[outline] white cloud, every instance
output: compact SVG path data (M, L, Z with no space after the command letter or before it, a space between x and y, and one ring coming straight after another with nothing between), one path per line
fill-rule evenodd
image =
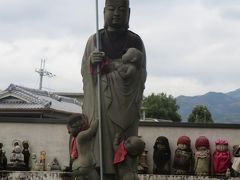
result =
M240 53L240 26L239 21L240 1L232 0L158 0L130 0L131 8L130 29L140 35L145 43L147 55L147 66L148 76L145 94L163 92L177 96L181 94L188 95L201 94L210 91L227 91L240 87L239 79ZM30 1L20 0L0 1L0 73L0 89L4 89L11 83L37 88L39 81L39 77L34 71L40 64L42 58L46 58L46 69L57 75L53 79L45 78L43 86L58 91L82 91L82 86L80 70L81 59L87 38L95 31L95 6L93 1L78 1L56 0L46 1L34 0ZM104 1L99 1L99 11L100 29L103 25L103 10Z
M148 77L146 83L146 87L144 93L145 97L153 93L157 94L163 92L169 94L167 95L172 95L175 97L182 95L190 96L201 95L206 93L210 91L221 92L228 92L234 89L235 89L239 88L233 83L221 83L205 84L200 81L197 79L189 77L177 77L171 76L167 77L149 76Z
M1 87L5 88L11 83L22 85L35 88L38 88L39 80L38 74L35 72L35 68L40 68L40 60L46 58L46 69L57 76L51 79L44 78L44 82L43 86L56 91L80 91L82 90L80 70L80 64L82 51L85 45L74 39L62 38L64 39L35 39L19 40L12 43L0 43L0 53L2 66L1 67L1 72L5 72L0 77L0 82Z

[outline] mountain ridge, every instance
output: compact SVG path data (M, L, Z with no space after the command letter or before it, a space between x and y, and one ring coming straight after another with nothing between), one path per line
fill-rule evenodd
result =
M189 115L194 107L194 106L199 105L206 105L210 112L211 112L214 122L219 123L240 123L240 88L226 93L218 92L212 92L212 91L202 95L192 96L185 96L181 95L176 98L176 101L180 108L179 108L178 112L181 116L183 122L186 122Z

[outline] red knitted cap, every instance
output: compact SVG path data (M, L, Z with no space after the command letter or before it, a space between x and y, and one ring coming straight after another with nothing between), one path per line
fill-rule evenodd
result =
M187 136L181 136L178 138L177 145L180 144L185 144L189 146L190 148L191 142L191 141L189 137Z
M227 140L219 139L215 141L215 144L218 145L228 145L228 141Z
M197 138L195 143L195 147L197 148L201 146L203 146L209 149L210 145L209 146L209 141L205 136L201 136Z

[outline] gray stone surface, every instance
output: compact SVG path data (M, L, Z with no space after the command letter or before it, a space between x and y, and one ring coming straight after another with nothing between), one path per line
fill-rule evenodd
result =
M0 171L0 180L70 180L70 174L68 173L53 171L40 171L18 172ZM191 176L175 176L155 175L147 174L145 175L138 175L140 180L217 180L221 179L230 180L239 180L240 178L222 178L211 177Z

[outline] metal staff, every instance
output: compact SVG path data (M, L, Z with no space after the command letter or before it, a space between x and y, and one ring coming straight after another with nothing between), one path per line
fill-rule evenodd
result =
M100 169L100 180L103 180L103 166L102 149L102 130L101 113L101 92L100 75L100 62L97 66L97 92L98 109L98 117L99 125L98 129L99 137L99 161ZM100 43L99 30L99 26L98 9L98 0L96 0L96 47L99 52L100 48Z

